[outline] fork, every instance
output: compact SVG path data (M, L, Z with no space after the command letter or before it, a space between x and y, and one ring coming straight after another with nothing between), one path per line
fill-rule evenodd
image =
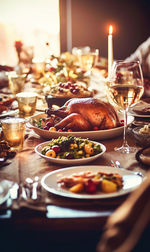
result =
M119 169L117 168L122 169L123 169L121 166L120 162L117 160L114 162L112 159L111 162L113 166L113 167ZM138 171L139 172L134 172L134 174L139 176L143 178L144 178L144 174L142 172Z

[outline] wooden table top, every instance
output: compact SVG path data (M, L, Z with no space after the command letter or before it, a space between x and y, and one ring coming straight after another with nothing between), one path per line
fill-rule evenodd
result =
M80 226L80 230L101 229L105 223L107 219L118 206L125 200L127 196L124 196L111 199L98 200L94 201L90 200L84 201L65 198L51 194L42 189L42 197L45 197L47 200L41 208L37 206L38 211L34 211L30 209L26 208L27 204L23 204L15 210L14 208L10 215L11 216L4 216L3 221L11 222L15 223L23 228L29 223L33 223L33 229L40 225L41 218L44 219L44 229L49 228L57 230L70 230L68 229L77 230ZM0 178L13 181L19 184L24 183L27 177L33 178L37 175L40 179L49 172L66 167L66 165L58 165L51 163L40 157L35 153L34 148L37 144L46 141L37 135L31 130L27 129L23 150L16 155L15 158L11 159L8 165L0 168ZM111 160L118 160L124 168L129 170L147 172L139 164L135 158L135 153L123 154L114 151L114 146L121 146L122 142L122 135L117 137L100 141L102 143L106 146L106 151L103 155L89 165L111 165ZM129 144L137 149L141 148L135 144L135 140L130 132L127 136ZM71 220L71 223L67 221L67 225L65 224L67 220Z
M18 245L25 249L21 251L29 251L26 240L30 241L31 250L34 251L36 246L36 251L40 251L49 247L54 248L52 251L94 251L96 245L100 237L100 235L108 218L126 199L128 195L111 199L97 200L90 200L84 201L60 197L47 192L43 187L41 191L42 199L42 204L31 205L24 201L19 202L8 200L4 206L0 205L0 220L1 240L3 240L5 252L6 250L6 244L8 244L8 252L12 247L12 243L14 243L15 251L17 251L15 244L20 244ZM0 168L0 178L1 180L5 179L20 184L24 183L26 178L29 177L33 179L36 175L41 180L44 175L52 171L66 167L66 165L56 165L47 161L36 154L33 148L38 144L44 142L45 140L41 138L31 130L27 129L23 150L16 155L14 159L8 160L9 164ZM134 146L136 149L135 153L126 154L121 154L114 151L114 147L122 145L122 135L111 139L101 140L98 141L106 146L106 151L103 155L89 165L111 166L111 160L118 160L123 168L133 171L140 171L144 174L147 172L146 167L140 165L135 158L135 154L141 147L136 144L132 133L128 131L127 138L129 145ZM8 238L11 242L9 247ZM87 245L81 246L81 243ZM98 84L94 84L98 86L95 86L99 88ZM103 95L101 92L101 96L103 99Z

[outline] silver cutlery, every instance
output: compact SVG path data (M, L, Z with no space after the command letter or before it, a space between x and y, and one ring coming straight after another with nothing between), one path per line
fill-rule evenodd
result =
M17 183L14 183L9 190L10 196L12 200L16 200L18 198L18 194L19 186Z
M29 198L31 198L32 192L32 188L33 180L31 178L27 177L25 181L25 186L28 190L28 192L27 193Z
M15 182L10 182L9 189L8 187L9 192L9 196L5 205L3 208L3 210L17 210L22 207L26 207L32 209L33 207L34 211L38 205L38 208L41 203L43 204L42 198L40 197L38 192L39 186L39 178L37 175L34 179L28 178L27 179L26 183L21 183L19 184Z
M34 179L28 178L30 177L26 178L26 185L29 186L30 191L30 195L27 195L33 200L37 200L38 196L37 189L38 191L39 177L37 176L36 175Z
M33 200L36 200L38 198L37 191L39 181L39 177L37 176L35 176L33 184L32 197Z
M21 184L13 183L9 190L10 197L12 201L13 207L13 208L17 209L19 207L20 203L23 199L23 201L25 200L26 202L28 198L26 189L22 183Z
M115 163L117 167L117 168L121 168L121 165L119 161L117 159Z
M111 161L112 165L114 168L120 169L124 169L123 168L118 160L115 161L115 163L112 159ZM144 178L144 174L141 172L140 171L136 172L135 171L133 172L136 176L137 175L143 178Z

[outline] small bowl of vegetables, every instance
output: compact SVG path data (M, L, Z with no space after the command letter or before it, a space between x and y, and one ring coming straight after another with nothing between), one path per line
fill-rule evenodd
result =
M57 138L40 144L35 147L35 152L42 157L49 161L60 164L72 164L70 165L78 164L82 164L90 162L96 159L102 155L106 150L106 148L103 144L87 139L82 139L81 137L77 137L73 136L69 135L71 136L60 136Z

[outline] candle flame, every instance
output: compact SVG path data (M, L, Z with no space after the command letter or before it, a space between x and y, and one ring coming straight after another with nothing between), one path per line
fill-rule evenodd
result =
M109 34L112 35L113 31L113 26L111 24L109 27Z

